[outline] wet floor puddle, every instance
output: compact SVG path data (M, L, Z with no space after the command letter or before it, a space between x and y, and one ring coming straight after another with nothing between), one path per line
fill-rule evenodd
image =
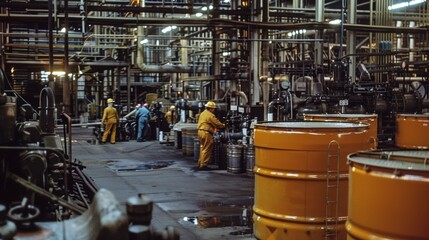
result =
M109 168L115 171L140 171L158 169L165 168L173 164L175 162L173 161L156 161L141 163L131 162L113 161L109 161L107 164Z

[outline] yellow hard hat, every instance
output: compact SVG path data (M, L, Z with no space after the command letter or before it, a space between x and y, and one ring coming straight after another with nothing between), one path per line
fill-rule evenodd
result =
M171 107L170 105L170 110L175 110L175 106L173 104Z
M107 103L114 103L115 102L112 98L108 98L110 99L107 99Z
M207 108L216 108L216 104L212 101L210 101L206 103L205 106Z

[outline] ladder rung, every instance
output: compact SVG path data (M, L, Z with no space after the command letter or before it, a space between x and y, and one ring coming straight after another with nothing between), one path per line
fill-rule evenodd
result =
M338 202L336 201L327 201L327 204L336 203Z
M333 188L338 187L338 185L328 185L328 188Z
M338 173L340 171L336 170L329 170L326 172L331 173Z

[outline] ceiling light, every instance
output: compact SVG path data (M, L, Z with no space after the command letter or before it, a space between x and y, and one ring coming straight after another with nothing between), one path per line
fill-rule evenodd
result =
M341 19L337 19L329 21L329 24L337 25L341 23Z
M143 44L144 44L148 43L148 39L143 39L143 41L142 39L140 43Z
M204 14L199 12L195 14L197 18L198 17L204 16L202 15Z
M406 7L415 5L421 3L426 2L426 0L411 0L413 1L399 3L389 6L388 5L388 10L394 10Z

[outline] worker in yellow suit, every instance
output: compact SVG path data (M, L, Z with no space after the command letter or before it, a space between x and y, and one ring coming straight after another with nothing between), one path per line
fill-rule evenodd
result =
M107 138L109 134L110 133L111 133L110 142L111 144L115 144L116 138L116 129L119 121L118 116L117 110L113 107L114 100L110 97L107 101L108 106L104 109L102 120L102 124L105 124L104 135L103 133L102 139L102 143L106 143Z
M198 125L198 136L200 143L200 154L198 162L198 170L212 170L208 166L213 149L214 141L213 135L217 128L225 128L224 124L220 122L214 114L216 108L216 104L212 101L210 101L205 104L206 109L201 113L199 117L197 127Z

